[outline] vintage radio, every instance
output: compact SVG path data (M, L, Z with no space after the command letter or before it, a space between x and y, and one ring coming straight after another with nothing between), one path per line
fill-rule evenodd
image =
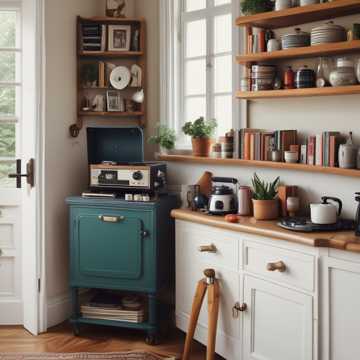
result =
M93 191L126 192L145 192L151 194L158 193L166 191L166 164L157 162L144 162L143 137L143 132L141 128L137 127L123 127L91 127L87 128L87 133L90 189Z

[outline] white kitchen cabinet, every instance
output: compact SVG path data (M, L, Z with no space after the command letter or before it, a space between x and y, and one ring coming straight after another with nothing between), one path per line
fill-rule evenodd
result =
M246 275L244 282L244 301L247 306L247 310L243 313L244 319L244 360L308 360L312 359L313 349L313 297L248 275Z
M322 360L356 360L360 359L360 308L359 304L360 298L360 256L356 254L347 253L339 251L332 251L332 256L322 258L321 276L322 288L321 298L322 308L321 317L322 351Z

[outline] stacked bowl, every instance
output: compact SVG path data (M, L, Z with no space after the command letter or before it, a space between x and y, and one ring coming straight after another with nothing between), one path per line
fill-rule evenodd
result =
M347 33L345 28L339 25L336 25L331 22L325 24L315 28L311 32L311 45L315 45L327 43L339 42L347 40Z
M252 82L252 86L251 90L254 91L271 90L274 88L274 84L276 72L276 67L272 65L253 65L252 67L251 76Z
M302 32L300 28L296 28L294 33L286 34L282 36L281 37L282 49L287 49L291 48L304 47L310 46L310 34L306 32Z

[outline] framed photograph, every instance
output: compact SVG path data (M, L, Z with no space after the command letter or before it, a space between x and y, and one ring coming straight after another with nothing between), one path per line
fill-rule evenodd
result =
M118 17L122 18L125 17L126 1L127 0L106 0L106 16L111 17Z
M123 112L124 110L124 103L122 98L118 91L108 91L107 94L107 111L110 112Z
M111 51L129 51L130 49L131 35L131 26L129 25L109 25L108 30L108 50Z

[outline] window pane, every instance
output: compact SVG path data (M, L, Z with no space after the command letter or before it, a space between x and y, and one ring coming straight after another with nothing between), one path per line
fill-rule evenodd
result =
M0 48L15 48L17 44L16 43L16 33L17 13L14 11L0 11Z
M206 8L206 0L186 0L186 10L187 12L199 10Z
M16 171L16 163L1 163L0 161L0 188L15 188L16 184L15 179L9 179L8 176L9 173L15 173Z
M216 119L218 123L218 127L217 132L218 136L222 136L228 131L232 128L232 95L225 95L221 96L215 96L215 119Z
M193 121L202 116L206 118L206 98L204 97L198 97L194 98L189 98L185 99L185 122L189 121Z
M19 78L16 74L16 55L15 53L5 52L1 52L0 55L0 81L4 81L6 82L13 81L17 81L20 79Z
M15 157L15 128L15 124L0 124L0 157Z
M214 92L217 93L232 92L232 55L228 55L224 56L214 57Z
M189 58L189 57L204 56L206 55L206 20L198 20L196 21L190 22L186 24L186 57Z
M227 4L230 4L231 2L231 0L214 0L214 4L215 6L219 6Z
M15 87L0 87L0 116L14 116L16 112L16 91Z
M215 54L223 52L231 52L232 48L232 18L231 14L225 14L227 15L215 16L214 21L214 52Z
M195 60L187 61L185 67L185 96L192 95L202 95L206 93L206 62L204 58L200 60Z

